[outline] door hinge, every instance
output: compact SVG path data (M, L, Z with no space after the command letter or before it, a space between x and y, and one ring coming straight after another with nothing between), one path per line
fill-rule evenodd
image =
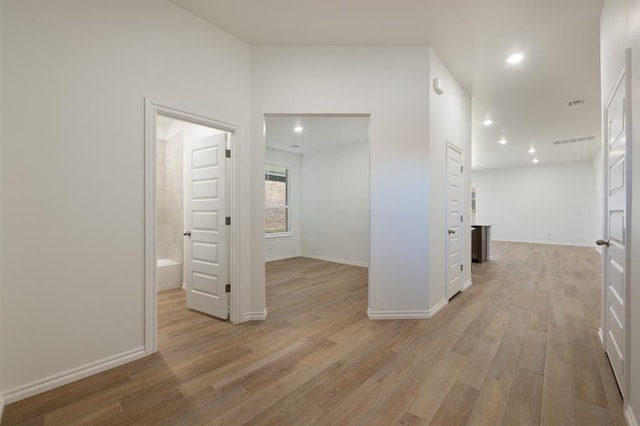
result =
M461 271L465 270L464 269L464 265L462 263L460 266Z
M225 157L227 158L231 158L231 151L230 149L226 149L225 152Z
M463 222L463 215L460 216L460 221Z
M226 284L225 287L225 293L229 293L231 292L231 288L230 284Z
M231 217L226 217L225 220L225 225L229 226L230 224L231 226Z
M461 174L463 171L463 166L461 166L460 168Z

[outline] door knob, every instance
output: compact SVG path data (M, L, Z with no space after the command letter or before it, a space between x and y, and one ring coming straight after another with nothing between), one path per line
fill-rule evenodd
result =
M455 230L451 229L449 229L448 232L450 234L455 234L456 232Z
M182 234L185 236L189 236L190 238L191 234L191 231L186 231Z
M610 243L609 244L609 240L604 240L600 239L596 241L596 244L600 246L604 245L605 246L609 247Z

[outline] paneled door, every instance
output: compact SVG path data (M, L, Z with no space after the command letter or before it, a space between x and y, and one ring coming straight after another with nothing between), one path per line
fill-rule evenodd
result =
M627 62L615 83L604 109L604 169L605 207L603 240L598 240L597 244L603 246L603 295L604 309L602 317L603 323L603 343L622 394L625 394L625 370L629 361L625 359L627 331L627 297L628 235L629 219L627 214L630 189L630 165L628 159L629 145L631 141L630 130L631 122L629 96L629 55L627 55Z
M462 244L463 192L463 179L462 150L449 142L447 145L447 251L447 298L450 298L462 290Z
M229 262L226 219L226 162L227 134L224 133L196 140L186 141L184 164L185 175L184 190L185 256L184 263L188 308L224 319L228 319L229 296L225 289L229 281Z

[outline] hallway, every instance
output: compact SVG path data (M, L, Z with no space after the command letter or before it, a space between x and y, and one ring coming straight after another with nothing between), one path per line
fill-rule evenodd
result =
M473 265L473 287L452 299L449 305L431 320L371 321L366 318L367 296L367 269L302 258L267 263L267 289L268 321L234 325L185 310L184 291L178 290L159 293L160 353L92 377L7 406L2 424L159 424L381 424L598 424L624 424L620 396L598 339L600 289L600 258L592 248L493 242L493 261Z

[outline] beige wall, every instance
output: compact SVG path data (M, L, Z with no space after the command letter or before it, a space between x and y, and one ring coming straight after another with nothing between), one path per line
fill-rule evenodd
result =
M157 258L167 258L182 263L183 257L183 133L179 132L167 140L158 140L157 151L157 213L158 217L157 244Z

